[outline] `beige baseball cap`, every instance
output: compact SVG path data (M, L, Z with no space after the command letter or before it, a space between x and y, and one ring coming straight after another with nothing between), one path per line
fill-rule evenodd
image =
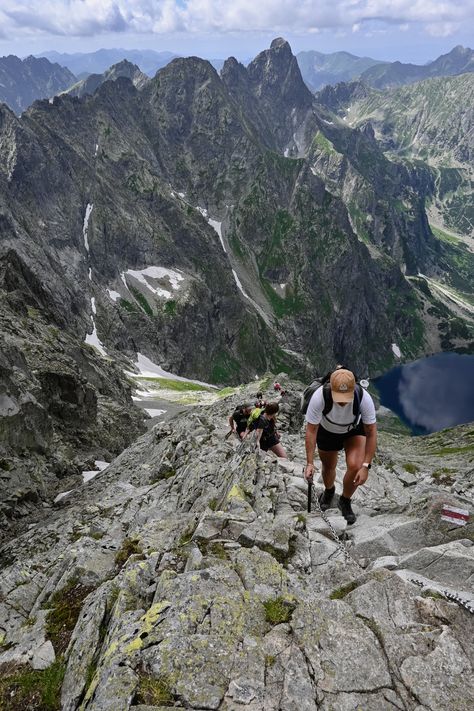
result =
M339 369L332 373L330 380L330 384L333 401L341 403L348 403L353 401L355 386L355 379L354 375L351 371L344 369Z

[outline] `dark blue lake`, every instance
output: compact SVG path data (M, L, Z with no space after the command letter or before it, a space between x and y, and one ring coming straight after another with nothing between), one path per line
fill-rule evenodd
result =
M381 404L393 411L407 424L413 434L420 435L434 432L463 423L474 421L474 356L451 353L441 353L404 365L398 366L373 381L380 395Z

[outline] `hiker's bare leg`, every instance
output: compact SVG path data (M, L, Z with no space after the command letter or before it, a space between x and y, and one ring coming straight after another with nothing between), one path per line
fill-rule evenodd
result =
M353 481L355 476L361 467L364 460L366 437L357 435L347 439L344 444L346 459L347 470L343 480L343 496L350 499L357 488Z
M336 475L336 468L338 457L338 451L325 451L318 449L318 453L322 464L322 478L326 489L330 489L334 486Z
M283 446L279 443L270 448L271 451L281 458L287 458L287 455L285 450Z

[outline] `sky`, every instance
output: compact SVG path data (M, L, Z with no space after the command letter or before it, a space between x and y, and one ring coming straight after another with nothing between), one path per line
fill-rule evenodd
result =
M313 49L323 52L345 50L360 56L369 56L379 59L409 61L422 64L448 51L457 44L473 47L474 41L474 0L0 0L0 55L11 54L22 56L54 50L61 52L89 52L104 47L113 47L166 50L185 55L194 54L208 58L223 58L232 55L242 60L248 59L269 45L274 36L282 36L289 41L294 52Z

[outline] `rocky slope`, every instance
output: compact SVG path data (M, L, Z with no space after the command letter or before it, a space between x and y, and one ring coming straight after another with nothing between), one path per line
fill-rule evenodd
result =
M465 236L474 237L473 160L473 134L472 107L474 100L474 74L469 73L454 77L431 79L392 91L379 92L368 88L360 83L339 86L321 93L320 101L339 114L350 126L361 126L370 122L376 137L391 160L407 160L418 166L424 162L432 178L426 181L426 191L430 200L429 215L434 225Z
M25 110L36 100L51 97L70 86L75 80L74 74L65 67L56 63L52 63L45 58L37 58L30 56L22 60L13 55L0 58L0 102L7 104L15 113L20 114Z
M11 710L43 708L84 711L181 708L190 709L334 709L468 711L473 705L474 616L467 608L473 599L473 522L461 528L440 519L441 509L446 504L472 510L472 429L468 426L417 440L401 435L382 433L378 455L367 485L357 495L358 522L348 529L335 510L328 514L337 535L336 541L317 513L306 514L306 487L301 477L304 444L292 394L283 406L281 429L291 460L279 461L224 439L228 411L253 391L243 388L239 395L179 416L147 433L90 483L69 494L24 533L2 547L0 586L0 706ZM450 601L445 594L454 594L458 602Z

